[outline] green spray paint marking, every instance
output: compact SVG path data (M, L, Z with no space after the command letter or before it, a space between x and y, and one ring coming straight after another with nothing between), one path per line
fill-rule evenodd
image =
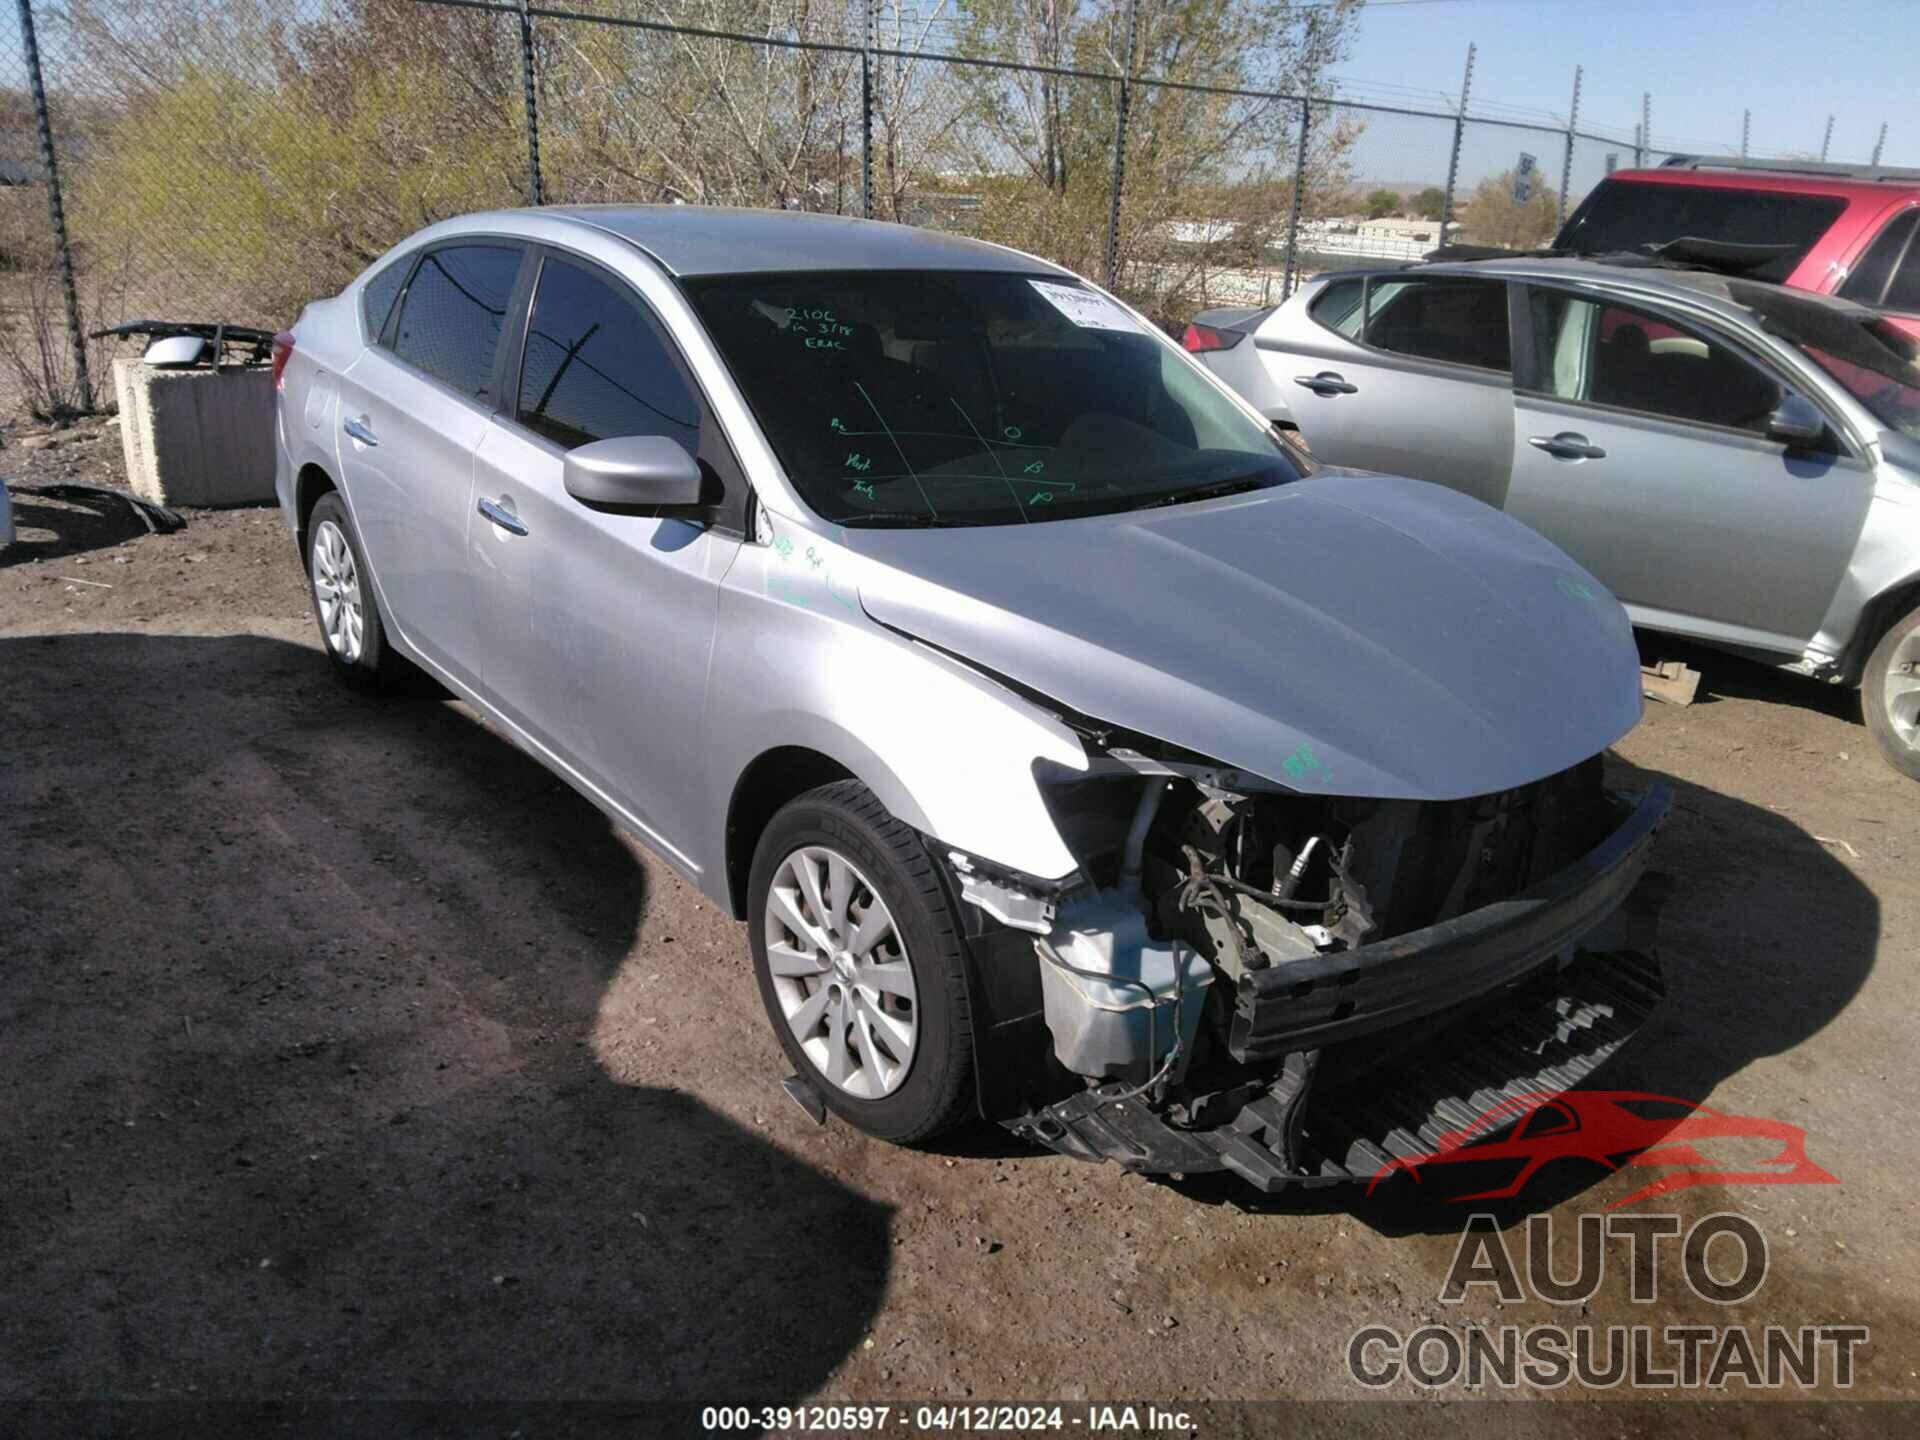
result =
M1312 778L1323 781L1331 774L1306 744L1302 744L1288 757L1283 761L1282 768L1294 779Z

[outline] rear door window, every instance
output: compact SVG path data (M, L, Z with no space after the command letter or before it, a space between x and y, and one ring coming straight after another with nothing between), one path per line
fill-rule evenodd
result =
M424 255L406 288L393 347L396 355L464 396L479 399L487 396L506 310L514 288L522 258L521 248L497 243L446 246Z
M1439 277L1407 280L1377 276L1368 288L1363 341L1373 347L1420 358L1499 371L1511 370L1506 283L1501 281Z
M1781 247L1780 252L1742 273L1751 278L1784 283L1845 208L1846 201L1832 196L1789 194L1715 186L1604 180L1568 221L1555 246L1583 255L1646 251L1647 247L1683 238Z
M1608 406L1681 421L1765 433L1771 413L1779 403L1780 386L1773 378L1719 339L1636 309L1557 291L1534 289L1528 298L1540 373L1529 388L1560 400Z

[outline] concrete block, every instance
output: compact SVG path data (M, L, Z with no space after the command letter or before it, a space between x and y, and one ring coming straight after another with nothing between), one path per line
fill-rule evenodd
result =
M210 507L270 502L274 500L273 391L269 365L230 367L224 370L155 368L140 360L122 358L113 363L128 481L135 494L164 505Z

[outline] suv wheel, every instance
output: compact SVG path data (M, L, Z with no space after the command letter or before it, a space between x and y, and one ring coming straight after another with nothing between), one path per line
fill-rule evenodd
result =
M796 1069L814 1083L828 1106L860 1130L895 1143L926 1139L965 1120L973 1105L973 1037L959 924L919 833L895 819L858 781L842 781L812 790L787 805L770 822L757 847L750 877L749 937L762 998L778 1039Z
M1867 662L1862 680L1861 699L1867 726L1887 762L1909 778L1920 779L1920 607L1896 622L1882 638Z
M337 492L329 492L317 502L309 518L305 559L313 607L327 653L337 673L356 689L380 689L394 680L401 658L388 646L362 550L350 517Z

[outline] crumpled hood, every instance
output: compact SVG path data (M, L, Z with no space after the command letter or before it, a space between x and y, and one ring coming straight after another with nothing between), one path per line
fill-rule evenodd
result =
M845 530L843 542L861 557L860 602L873 618L1028 686L1080 712L1308 792L1435 800L1484 794L1535 781L1599 752L1637 724L1641 708L1637 653L1623 608L1595 579L1536 533L1483 504L1437 486L1393 477L1325 472L1315 478L1216 502L991 530Z

